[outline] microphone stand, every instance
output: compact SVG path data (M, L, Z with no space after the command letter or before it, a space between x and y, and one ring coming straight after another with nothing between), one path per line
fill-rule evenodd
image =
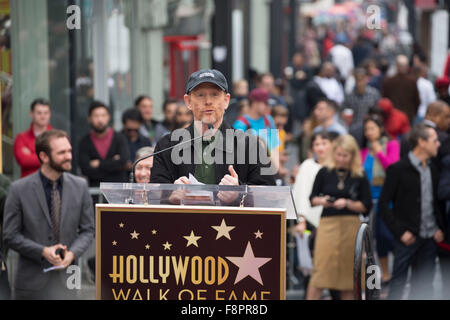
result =
M136 166L136 165L142 161L164 152L168 151L176 147L186 144L191 143L199 139L203 139L203 138L207 137L207 132L211 130L211 134L214 128L212 124L208 124L208 131L207 131L202 135L174 145L170 147L164 149L153 153L149 155L139 159L134 162L130 174L129 179L129 183L134 183L135 174L134 174ZM126 199L127 204L133 204L133 200L130 193L130 198Z

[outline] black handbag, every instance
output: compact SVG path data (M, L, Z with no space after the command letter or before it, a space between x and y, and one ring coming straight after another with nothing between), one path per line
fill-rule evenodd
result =
M11 294L9 282L8 277L8 273L7 271L6 264L2 256L1 251L0 254L0 300L10 300Z

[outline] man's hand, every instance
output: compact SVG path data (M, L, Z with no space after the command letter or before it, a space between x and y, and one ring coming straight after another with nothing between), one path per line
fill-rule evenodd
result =
M228 167L230 174L229 176L228 174L224 176L219 184L220 185L239 185L238 175L234 169L232 165L231 165Z
M411 232L407 231L401 236L401 240L404 245L409 246L415 243L416 239L416 238Z
M66 250L66 247L61 244L59 244L49 247L44 247L43 251L42 252L42 256L50 263L55 266L60 265L63 261L63 259L55 252L59 249Z
M91 160L90 162L90 166L93 168L98 168L100 164L100 160L98 159L94 159L96 160Z
M237 174L232 165L231 165L227 168L229 169L230 175L225 175L222 179L219 185L233 185L238 186L239 184L238 174ZM217 195L218 197L222 202L229 203L233 202L239 195L239 193L234 191L220 191Z
M174 184L191 184L191 183L187 177L185 176L180 177L179 179L175 180Z
M443 241L445 237L443 232L441 231L443 230L438 229L434 235L433 237L436 242L439 243Z
M63 251L64 257L64 261L63 259L59 266L63 266L65 270L73 261L75 257L74 256L73 252L70 251L66 249L64 249Z
M26 155L31 155L32 153L30 149L24 146L23 148L22 146L22 150L21 148L23 154Z
M184 199L186 192L185 190L176 190L172 192L169 198L169 202L173 204L180 204L182 199ZM182 176L173 183L177 185L187 184L191 184L191 183L187 177L183 176Z

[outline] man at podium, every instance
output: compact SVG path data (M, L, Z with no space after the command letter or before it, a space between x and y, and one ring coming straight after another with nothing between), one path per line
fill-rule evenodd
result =
M191 74L186 84L184 99L186 106L193 112L194 120L188 128L176 130L169 135L164 136L156 145L155 152L168 150L155 155L151 178L151 183L190 184L196 180L201 183L207 184L230 185L275 185L274 175L276 174L276 168L271 163L265 146L256 136L233 129L229 124L224 121L224 114L229 105L230 97L227 81L222 73L217 70L200 70Z

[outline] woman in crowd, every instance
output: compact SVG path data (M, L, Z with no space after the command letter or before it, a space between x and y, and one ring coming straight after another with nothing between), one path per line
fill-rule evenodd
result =
M364 146L361 152L361 156L364 170L371 186L371 193L375 206L380 194L385 178L385 172L388 166L398 161L400 157L400 146L397 140L390 140L385 133L382 120L375 116L371 116L364 120ZM393 250L393 237L380 217L376 214L375 231L377 253L379 257L382 270L382 282L387 283L390 279L390 275L388 263L388 253Z
M322 211L322 206L312 207L309 199L317 173L321 169L327 158L331 150L332 142L335 137L332 133L323 131L313 134L311 141L311 148L313 153L313 157L306 160L301 164L295 180L295 184L293 188L293 195L296 207L300 215L306 219L299 224L298 230L304 230L306 227L306 221L310 223L317 228Z
M295 183L293 189L293 194L295 205L300 217L299 222L295 227L295 233L302 237L307 229L312 231L311 236L308 240L309 254L312 254L313 243L316 229L318 226L323 207L320 206L312 207L309 199L313 186L315 178L318 172L322 167L330 153L332 145L332 141L336 136L332 133L322 131L312 135L311 142L311 149L314 157L305 160L301 165L295 179ZM300 269L305 279L304 283L306 291L311 272L310 268L306 270ZM301 248L299 240L297 240L297 247ZM302 257L299 251L298 258Z
M312 206L322 206L323 210L315 242L313 266L313 273L307 291L307 300L317 300L321 298L323 289L327 288L339 291L342 300L353 300L353 276L354 248L357 232L360 225L360 214L367 215L372 207L372 202L369 183L363 172L359 148L354 138L350 135L341 135L334 141L331 155L317 174L310 197Z
M302 125L302 132L300 136L298 141L299 147L299 158L300 162L304 161L312 156L310 147L313 130L318 126L318 122L313 113L311 113L310 117L304 120L303 124Z

